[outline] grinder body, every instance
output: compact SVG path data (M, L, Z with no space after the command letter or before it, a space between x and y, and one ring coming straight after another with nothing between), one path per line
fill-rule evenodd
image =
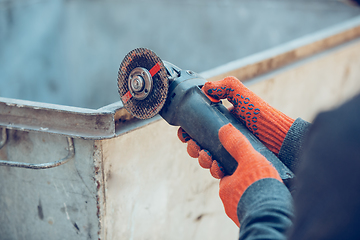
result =
M213 102L201 91L201 87L205 84L206 80L199 75L191 71L185 71L168 62L161 60L155 53L148 49L144 48L137 48L127 54L121 64L119 69L118 78L118 88L121 99L126 109L134 116L140 119L145 119L150 118L159 113L170 125L180 126L204 149L209 150L212 155L213 159L217 160L222 166L226 175L232 175L238 166L237 162L226 150L222 145L218 136L219 129L226 124L230 123L238 129L250 142L254 149L264 156L276 168L284 182L289 188L291 180L294 176L292 172L239 121L235 118L221 102Z
M168 96L164 105L159 114L170 124L176 126L181 126L201 147L210 151L212 158L218 161L223 167L226 175L230 175L235 171L238 166L237 162L226 150L221 143L218 136L219 129L226 124L230 123L236 127L250 142L254 149L264 156L275 167L286 184L294 177L293 173L267 148L240 122L235 118L221 102L213 102L201 91L201 87L205 84L206 80L197 74L190 71L178 70L177 72L178 76L172 80L169 89Z

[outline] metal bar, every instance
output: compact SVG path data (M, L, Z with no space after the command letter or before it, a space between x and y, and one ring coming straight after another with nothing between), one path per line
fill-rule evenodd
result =
M54 133L72 137L91 139L98 139L115 137L115 128L114 117L116 110L123 107L123 105L119 103L111 109L104 108L100 110L95 110L82 108L78 108L59 105L35 102L13 99L4 98L0 97L0 127L4 126L8 129Z
M53 162L36 164L20 162L16 162L10 161L0 160L0 166L16 167L20 168L35 169L44 169L53 168L64 164L74 157L75 153L73 139L69 137L67 137L68 145L68 153L66 157L57 161Z
M1 137L2 135L1 139L0 144L0 150L6 143L7 139L6 128L2 128L1 131Z

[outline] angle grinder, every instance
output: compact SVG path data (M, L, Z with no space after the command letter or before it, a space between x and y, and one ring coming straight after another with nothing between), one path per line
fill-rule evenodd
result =
M189 70L183 70L169 62L163 61L151 50L144 48L137 48L128 53L123 60L120 66L118 74L118 90L122 101L126 109L135 117L141 119L147 119L153 117L159 113L163 119L173 126L180 126L204 149L208 149L214 158L222 165L226 175L230 175L236 170L238 163L226 150L222 145L218 137L218 132L221 127L229 123L235 126L250 142L256 151L257 151L267 158L278 171L285 184L289 187L291 181L294 177L293 173L267 148L240 122L236 119L222 103L213 101L202 92L201 88L205 84L206 80L196 73Z

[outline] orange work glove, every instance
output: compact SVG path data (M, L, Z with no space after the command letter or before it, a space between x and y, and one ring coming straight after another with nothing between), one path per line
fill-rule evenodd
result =
M194 158L198 158L199 164L202 168L210 169L210 172L213 177L217 179L220 179L224 176L224 172L221 165L215 160L213 160L211 154L208 150L204 149L201 149L197 142L195 141L180 127L178 130L178 136L180 140L184 143L187 143L187 151L190 156Z
M237 207L242 195L249 186L260 179L269 178L273 178L282 181L277 171L266 158L255 150L245 136L232 125L228 124L219 129L219 137L220 141L224 147L238 163L238 167L232 175L223 177L223 173L215 160L213 161L208 151L195 147L191 147L190 149L197 149L200 151L190 152L196 154L192 157L199 157L199 162L202 167L209 168L213 176L217 177L222 174L220 182L220 187L219 194L224 206L226 214L234 221L237 226L240 226L237 214ZM191 141L193 142L188 144L197 144L193 140L186 136L186 134L183 130L179 130L180 135L179 137L185 141Z
M278 155L282 144L287 133L294 121L294 120L272 107L242 84L239 80L234 77L227 77L222 80L215 82L208 82L204 85L203 90L205 93L216 99L226 99L233 104L234 108L230 111L262 142L262 143L276 155Z
M178 131L178 137L183 143L188 142L187 151L191 157L197 158L201 167L210 169L211 176L220 179L220 197L222 200L227 214L239 227L239 221L237 215L237 205L244 191L253 183L264 178L273 178L282 181L276 169L259 153L254 149L246 138L234 127L230 124L223 126L219 131L219 138L224 147L234 158L238 163L238 167L234 173L230 176L225 176L221 166L216 160L213 160L209 151L201 148L181 127ZM205 93L216 99L222 99L227 98L234 106L231 112L266 146L277 155L279 152L285 137L294 120L277 110L273 108L243 85L239 80L234 77L229 77L217 82L207 82L202 89Z
M202 89L206 94L216 99L222 99L227 98L233 105L231 112L267 147L275 154L278 154L285 137L294 120L272 107L243 85L239 80L234 77L227 77L222 80L215 82L207 82ZM183 143L188 142L187 151L191 157L198 158L200 166L204 168L209 168L212 176L218 179L222 178L224 175L222 168L217 161L212 160L210 152L204 149L202 150L198 144L180 127L178 131L178 137Z

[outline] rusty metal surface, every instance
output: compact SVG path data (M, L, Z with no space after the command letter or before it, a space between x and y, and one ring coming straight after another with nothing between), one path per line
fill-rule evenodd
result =
M176 138L176 129L160 120L159 116L144 121L135 119L124 109L120 101L96 110L0 98L0 128L7 128L8 137L6 144L0 151L0 158L15 161L19 159L33 163L45 162L51 157L58 159L64 156L67 152L64 136L75 138L76 154L73 161L56 168L41 171L4 167L0 167L0 210L0 223L0 236L5 239L54 239L144 239L151 236L157 239L218 239L225 236L229 239L238 235L238 230L223 212L223 208L217 194L219 184L197 165L186 153L186 147ZM310 62L290 71L284 71L276 77L268 78L251 86L254 91L273 106L293 117L317 109L325 103L317 100L337 102L347 96L358 82L358 57L354 57L360 45L360 39L356 40L356 35L352 35L357 43L347 47L341 46L342 50L333 55L326 53L326 57L321 58L316 55L316 62ZM271 52L245 60L241 64L263 64L270 59ZM214 71L206 76L215 77L223 73L230 74L232 70L227 68L228 72ZM136 129L138 131L119 137L115 137ZM280 66L275 64L266 69L273 70ZM235 65L233 69L244 69L242 65ZM149 219L156 222L156 227L149 223ZM264 76L262 71L258 71L256 76ZM145 128L139 128L151 123L155 123ZM217 226L221 226L222 231L218 231ZM142 152L138 151L140 142ZM164 146L160 149L155 147L159 145Z
M59 105L41 103L28 101L3 98L0 97L0 125L9 129L15 129L29 131L49 132L78 138L95 139L110 138L115 136L115 121L114 116L117 110L122 108L122 104L120 102L112 110L95 110L80 108L70 107Z
M106 213L106 193L105 176L103 164L104 164L103 154L104 154L102 146L102 141L94 141L93 150L93 157L94 173L93 180L95 184L96 188L96 215L98 222L98 228L99 230L97 234L99 239L107 239L106 237L105 224L104 224Z
M94 140L73 139L76 146L76 153L73 159L67 163L55 168L39 171L4 166L0 167L0 207L1 211L0 218L0 239L19 239L23 240L52 239L56 240L69 239L99 239L99 220L97 216L98 207L97 200L98 189L94 177L94 162L93 158L94 146ZM40 163L45 162L52 158L58 160L68 153L68 145L65 138L59 135L39 132L29 132L13 130L8 130L8 139L6 144L0 151L0 158L12 161L22 160L29 163Z
M115 137L154 122L160 119L158 116L145 120L134 119L124 108L120 101L101 108L97 110L42 103L4 98L0 98L0 127L5 127L9 129L15 129L27 131L33 131L53 133L76 138L93 139L106 139ZM224 65L209 71L201 73L201 75L211 81L220 79L225 76L232 75L237 77L241 80L245 81L282 68L294 64L299 61L320 54L325 51L360 38L360 16L341 24L324 30L312 35L304 37L264 52L247 57ZM115 79L114 86L116 86Z
M5 98L0 97L0 127L11 129L26 131L34 131L58 134L75 138L92 139L96 140L112 138L148 124L160 119L158 116L144 120L135 119L123 106L121 101L105 106L97 110L73 107L20 100Z
M145 123L141 120L137 126L122 108L118 109L119 104L115 103L95 111L104 112L115 112L115 119L118 119L121 131L128 131L131 121L136 131L116 138L97 141L75 138L76 151L75 160L56 168L41 171L4 167L0 167L0 209L2 209L0 231L1 239L48 239L50 235L52 239L146 239L149 235L156 239L235 239L238 234L236 227L226 215L218 195L218 182L209 176L209 172L199 168L198 163L188 156L185 145L180 142L175 134L177 129L162 121L158 121L142 129L137 129ZM292 117L301 116L308 120L305 113L318 111L325 103L337 103L355 89L359 89L360 64L360 40L355 43L340 47L337 51L309 60L289 69L250 86L253 91L262 97L273 106ZM47 133L8 130L8 141L0 151L0 158L13 161L22 158L30 162L45 162L49 157L60 158L67 154L65 137ZM157 224L149 224L149 220Z
M1 136L0 145L0 149L4 146L7 140L7 137L6 128L1 128Z

